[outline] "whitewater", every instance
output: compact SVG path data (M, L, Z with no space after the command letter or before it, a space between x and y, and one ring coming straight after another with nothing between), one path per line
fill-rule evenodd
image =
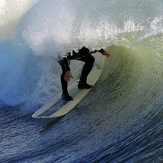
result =
M0 5L0 119L0 162L7 163L80 163L91 163L95 162L100 163L159 163L163 162L163 88L163 2L160 0L136 0L105 0L101 1L75 0L16 0L12 1L6 0L1 0ZM60 84L60 76L61 70L57 60L58 54L63 55L72 50L75 50L83 46L85 46L92 50L103 48L111 53L111 57L105 59L105 63L103 71L99 80L86 97L67 115L61 118L48 120L44 119L33 119L31 116L34 112L53 98L61 91ZM70 83L79 78L82 65L79 61L71 61L71 69L74 77ZM100 58L97 53L95 67L100 62Z

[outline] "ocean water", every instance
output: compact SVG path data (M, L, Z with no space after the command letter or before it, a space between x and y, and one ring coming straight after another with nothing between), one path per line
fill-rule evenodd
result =
M163 157L163 56L163 2L160 0L136 0L138 1L116 0L91 1L85 0L28 0L18 1L0 0L0 7L0 102L0 162L5 163L94 163L163 163ZM91 49L98 49L102 47L111 53L111 58L106 58L103 71L99 80L88 95L67 115L58 119L33 119L31 116L34 112L54 97L61 91L60 84L60 67L57 62L57 58L58 54L64 54L73 49L77 49L83 46L86 46ZM71 67L74 78L71 82L79 77L82 64L76 61L71 61ZM98 56L96 61L98 64Z

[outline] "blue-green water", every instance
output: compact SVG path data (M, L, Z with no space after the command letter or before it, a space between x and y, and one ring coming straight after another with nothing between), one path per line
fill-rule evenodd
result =
M51 162L62 163L77 162L126 163L159 163L163 162L163 140L162 136L163 114L162 110L163 98L163 18L162 14L163 6L162 0L124 1L103 0L102 2L95 0L93 2L85 0L80 1L76 0L53 0L17 1L11 2L4 0L0 2L0 28L0 103L1 107L0 112L0 161L5 163L12 162L25 163L32 162L47 163ZM31 116L38 108L46 103L60 91L60 68L56 60L58 53L64 54L70 50L85 45L91 49L104 48L111 53L111 57L106 59L105 65L100 79L85 99L74 108L69 114L62 118L50 120L32 119ZM81 67L76 60L70 64L75 79L79 77Z

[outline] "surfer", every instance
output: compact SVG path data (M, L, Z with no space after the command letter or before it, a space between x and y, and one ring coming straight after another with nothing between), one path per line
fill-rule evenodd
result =
M102 49L98 50L91 51L87 48L84 46L77 52L73 51L63 56L59 56L58 62L61 66L62 70L61 78L62 94L62 98L67 101L70 101L74 99L69 95L67 88L68 84L68 83L73 76L71 72L70 65L70 60L79 60L85 62L85 63L82 69L80 80L78 84L78 88L81 89L90 89L91 87L92 86L87 83L87 77L92 69L95 59L91 54L94 53L99 52L103 55L106 55L106 57L110 57L110 53Z

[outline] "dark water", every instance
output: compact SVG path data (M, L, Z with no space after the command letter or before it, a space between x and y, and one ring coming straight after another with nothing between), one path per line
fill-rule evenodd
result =
M0 117L0 162L5 163L26 163L30 162L39 163L77 163L81 162L116 163L163 163L163 104L163 31L162 27L163 23L162 11L163 7L162 1L158 0L154 1L151 0L138 2L132 1L104 1L99 4L99 1L89 2L85 0L81 2L72 0L66 1L54 1L50 0L44 1L37 1L9 2L4 0L0 4L0 16L3 21L1 22L0 41ZM111 53L111 57L106 60L102 74L99 80L88 95L67 115L58 119L34 119L31 117L34 112L60 92L60 85L59 76L61 71L59 66L56 61L58 53L63 54L71 49L86 45L91 49L103 47ZM71 65L72 71L75 77L74 80L80 75L80 67L75 60ZM98 63L98 56L95 61Z

